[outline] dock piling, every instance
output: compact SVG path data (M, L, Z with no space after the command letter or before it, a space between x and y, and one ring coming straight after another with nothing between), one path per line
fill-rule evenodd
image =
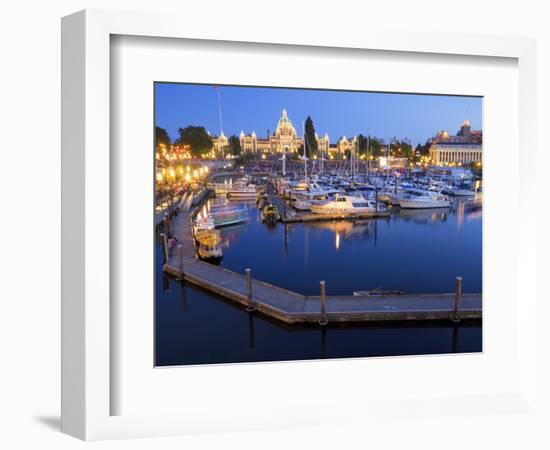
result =
M287 220L286 219L286 215L287 217L286 210L286 190L287 189L283 190L283 219Z
M451 320L456 323L461 321L460 320L460 310L459 312L461 298L462 296L462 277L457 276L456 278L455 291L455 298L453 316L452 314Z
M326 313L326 296L325 281L323 280L324 281L320 281L320 318L318 323L323 326L328 324L328 319Z
M167 237L165 233L161 233L160 236L162 238L163 252L164 258L164 262L168 262L168 248Z
M255 310L256 308L252 298L252 292L251 275L251 271L250 267L245 269L246 281L247 302L247 306L246 310L250 312Z
M179 259L179 268L181 272L181 277L178 277L178 281L179 280L183 279L183 248L181 244L178 244L177 247L177 252Z
M462 278L455 293L396 295L385 295L375 300L361 295L337 295L327 298L326 283L321 283L321 299L318 295L310 297L264 282L256 281L252 293L252 282L250 268L247 274L234 272L196 259L192 228L191 211L177 217L174 226L174 235L178 240L170 258L163 266L163 272L168 275L184 278L185 282L221 296L228 300L236 302L244 309L251 309L289 325L304 323L317 325L319 331L330 328L319 325L340 322L363 322L451 320L457 318L461 321L482 319L482 294L462 293ZM168 256L168 233L159 231L158 241L163 247L163 255ZM162 276L163 289L170 290L170 277ZM179 244L183 249L184 272L180 271L181 255ZM289 232L285 225L285 252ZM177 283L178 287L183 289L183 283ZM375 221L375 240L377 222ZM453 321L455 327L460 326Z

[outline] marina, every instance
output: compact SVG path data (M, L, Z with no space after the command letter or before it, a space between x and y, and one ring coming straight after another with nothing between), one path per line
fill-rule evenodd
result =
M197 254L202 248L197 246L197 241L191 238L194 233L192 225L196 214L200 215L202 205L198 204L191 212L179 214L173 221L173 232L179 245L170 253L165 255L166 262L163 271L196 286L287 324L302 323L322 323L326 321L340 322L422 320L482 319L482 294L443 293L439 294L365 296L360 295L320 296L307 296L251 277L250 269L245 275L200 260ZM286 223L320 220L344 220L350 217L344 214L302 214L286 219ZM370 219L390 216L389 210L379 214L363 213L352 218L355 220L366 217ZM202 195L204 200L214 192ZM211 206L211 210L220 210L215 206ZM236 207L231 205L229 211Z
M275 130L265 135L234 133L226 137L223 132L220 90L216 86L220 131L217 137L199 125L177 129L180 137L173 141L163 129L157 130L162 141L156 151L155 256L156 283L155 306L155 361L158 366L213 363L466 352L482 351L482 218L483 200L481 131L473 129L469 120L464 120L456 136L442 131L414 148L408 138L384 139L362 134L332 142L327 134L317 135L311 117L301 123L300 135L284 108ZM190 86L207 96L212 94L200 86Z

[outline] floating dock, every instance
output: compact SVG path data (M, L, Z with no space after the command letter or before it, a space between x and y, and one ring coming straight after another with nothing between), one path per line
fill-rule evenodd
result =
M250 311L254 310L287 324L308 323L398 321L482 319L482 294L462 294L458 296L454 293L449 294L369 296L354 295L346 296L307 296L252 278L250 272L246 275L242 274L198 260L192 235L192 212L178 214L173 221L173 230L178 243L166 260L163 269L166 273L244 306Z
M280 218L283 223L298 223L327 221L344 220L359 220L380 218L385 217L389 217L392 213L389 211L381 211L377 212L357 213L318 214L305 212L297 212L292 215L288 215Z

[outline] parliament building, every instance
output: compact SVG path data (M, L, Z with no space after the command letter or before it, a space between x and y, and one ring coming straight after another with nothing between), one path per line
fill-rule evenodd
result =
M283 110L282 115L278 122L275 132L264 139L258 138L255 132L246 136L242 130L239 137L242 152L261 153L293 153L298 151L303 145L303 138L298 135L296 130L288 116L286 110ZM322 137L316 136L319 151L327 151L329 146L329 138L327 134Z

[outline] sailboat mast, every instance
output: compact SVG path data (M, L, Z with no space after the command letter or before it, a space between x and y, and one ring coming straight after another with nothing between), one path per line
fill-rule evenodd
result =
M371 136L367 135L367 139L366 158L366 176L367 182L369 179L369 172L370 166L369 155L370 137Z
M220 133L219 142L221 145L221 138L223 135L222 115L221 104L221 91L219 86L217 86L216 89L218 96L218 101L219 119ZM222 149L222 158L225 158L224 149L220 144L220 148Z
M320 174L322 174L324 170L324 153L322 149L321 152L321 165Z
M357 174L358 168L358 164L357 160L358 154L358 149L359 143L357 137L354 137L355 141L354 146L354 181Z
M304 150L303 154L304 164L304 168L305 178L307 182L307 155L306 150L307 140L305 132L305 122L303 122L303 126L304 146Z

